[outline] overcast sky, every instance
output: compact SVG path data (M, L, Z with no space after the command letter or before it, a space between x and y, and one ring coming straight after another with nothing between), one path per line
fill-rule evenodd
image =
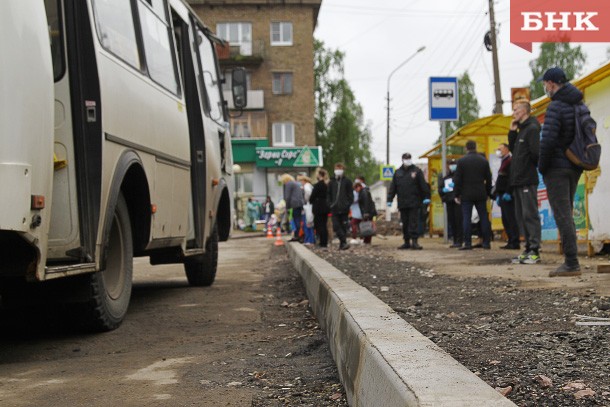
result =
M417 157L432 147L440 132L438 123L429 121L428 102L428 77L433 76L461 76L467 69L475 85L475 91L481 108L480 117L490 115L495 102L491 53L486 50L483 44L484 35L489 29L488 0L456 1L452 0L323 0L315 33L316 38L323 41L328 48L339 49L345 53L345 75L364 111L365 119L371 126L373 137L372 149L377 160L386 163L386 96L388 75L421 46L427 47L393 75L390 83L391 111L390 164L399 165L401 153L409 151ZM503 100L510 100L510 87L528 86L532 76L528 63L539 55L539 44L534 44L533 54L509 43L509 0L496 0L495 13L499 31L498 36L499 61ZM586 74L607 62L606 51L610 43L581 44L587 56ZM510 103L504 103L504 114L510 113Z

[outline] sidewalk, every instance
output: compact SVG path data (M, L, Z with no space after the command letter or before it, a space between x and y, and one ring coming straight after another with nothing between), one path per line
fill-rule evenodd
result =
M512 264L510 260L522 251L499 249L506 243L501 241L492 242L492 250L476 249L469 251L462 251L448 248L449 244L445 244L442 238L422 238L419 242L425 249L420 251L404 250L396 250L393 255L398 260L404 260L411 261L432 269L437 273L455 276L504 278L519 281L522 288L538 289L543 288L557 288L576 291L595 290L596 295L610 296L610 273L597 273L597 265L609 263L608 256L596 256L592 258L587 257L585 253L579 253L579 259L583 273L581 277L557 278L548 277L548 273L560 265L563 261L563 256L558 253L556 244L545 244L541 253L541 263L533 265ZM389 236L384 240L380 238L373 238L373 246L396 248L402 244L402 238L397 236ZM357 245L354 249L359 250Z

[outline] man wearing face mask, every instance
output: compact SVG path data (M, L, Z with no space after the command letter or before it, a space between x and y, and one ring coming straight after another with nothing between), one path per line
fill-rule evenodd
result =
M531 108L529 101L525 100L516 100L513 106L513 118L508 135L509 147L512 153L512 162L510 170L510 187L513 193L516 219L520 228L524 232L525 242L525 251L512 261L515 263L534 264L540 262L541 227L538 209L537 190L539 181L537 168L538 164L540 145L540 126L537 120L530 116Z
M574 106L583 102L583 93L567 81L566 75L561 68L556 67L547 70L541 79L544 84L545 90L551 101L547 108L540 144L540 153L538 167L546 185L549 202L558 228L565 259L563 264L548 274L552 277L580 276L581 272L577 254L577 242L576 231L573 216L573 207L577 184L582 172L565 155L566 150L573 140L575 135L575 115Z
M327 202L332 215L332 219L333 229L340 242L339 250L343 250L350 249L347 243L348 217L349 211L354 199L352 182L344 176L345 166L341 163L336 163L334 167L334 178L329 181L327 195Z
M501 213L503 226L508 238L507 244L500 249L520 249L519 234L519 229L515 214L515 209L513 195L510 188L509 177L512 165L512 157L508 145L502 142L496 151L496 155L501 159L501 163L496 180L495 187L494 196L496 200L496 204L501 208Z
M404 243L399 249L409 249L420 250L423 248L418 243L418 226L419 212L422 204L426 205L430 203L430 190L428 185L421 170L413 164L410 152L402 155L402 166L397 169L391 182L387 198L387 205L390 207L395 196L397 196L398 204L398 208L400 212Z
M448 166L448 171L444 178L441 172L438 178L438 192L443 203L445 203L447 212L448 223L451 229L453 243L449 248L458 248L462 246L463 240L463 229L461 208L460 204L455 202L455 197L453 177L457 168L457 163L455 159L451 159Z

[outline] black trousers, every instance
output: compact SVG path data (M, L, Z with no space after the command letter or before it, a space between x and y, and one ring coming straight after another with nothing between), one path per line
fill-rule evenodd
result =
M508 244L514 246L520 246L520 234L515 212L515 200L507 201L500 199L500 204L502 219L503 226L506 232L508 239Z
M314 214L314 227L315 231L319 238L319 243L320 247L327 247L328 243L328 235L327 222L328 216L325 214L321 215L317 214Z
M564 254L566 266L577 266L579 263L577 253L578 248L577 243L576 229L573 217L573 206L578 180L582 173L571 169L555 168L549 170L543 177L547 190L548 198L559 233Z
M332 219L333 229L335 233L341 244L345 244L347 235L348 227L349 222L347 213L343 214L332 214Z
M418 228L419 214L420 207L415 207L413 208L400 208L400 213L402 225L403 238L406 243L411 239L417 239L419 236Z
M453 243L458 244L463 243L463 220L461 205L454 202L447 202L446 205L448 218L448 222L451 228L453 235Z

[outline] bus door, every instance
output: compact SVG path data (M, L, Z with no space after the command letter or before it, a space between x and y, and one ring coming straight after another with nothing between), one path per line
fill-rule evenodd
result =
M195 70L195 62L192 50L196 47L190 34L189 22L183 20L173 9L172 14L174 30L181 69L188 122L190 139L191 166L192 215L194 226L194 240L189 240L186 248L203 248L205 244L206 203L207 195L206 168L207 164L205 134L202 114L203 110L197 88L197 76Z
M55 176L51 242L50 257L58 258L69 257L81 262L94 262L100 208L102 147L101 105L99 82L93 33L87 2L79 0L44 0L59 11L63 30L62 43L60 50L53 50L55 62L55 54L61 56L62 74L56 76L56 93L55 112L56 116L55 149L57 158Z

